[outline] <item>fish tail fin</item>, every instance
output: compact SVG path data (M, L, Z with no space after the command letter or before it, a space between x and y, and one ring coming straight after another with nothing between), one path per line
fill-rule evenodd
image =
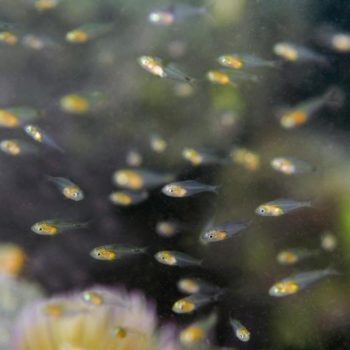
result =
M80 229L88 228L90 226L91 222L91 220L88 221L82 222L81 222L77 224L77 228L82 228Z
M324 97L325 104L330 108L336 110L342 107L345 101L345 95L344 91L340 88L336 86L332 86L325 92Z
M215 186L211 186L211 191L216 194L219 194L219 191L221 187L221 185L213 185Z
M342 275L342 273L338 271L338 270L331 266L327 267L324 271L324 273L328 276L338 276Z

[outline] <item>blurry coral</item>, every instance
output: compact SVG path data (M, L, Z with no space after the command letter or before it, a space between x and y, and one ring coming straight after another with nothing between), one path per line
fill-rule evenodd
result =
M158 329L154 305L146 300L142 294L137 292L128 293L122 290L95 287L91 289L65 296L61 296L38 302L27 308L20 317L13 335L13 350L73 350L77 349L106 350L126 350L130 349L137 350L173 350L180 349L176 341L175 335L170 328L165 328Z

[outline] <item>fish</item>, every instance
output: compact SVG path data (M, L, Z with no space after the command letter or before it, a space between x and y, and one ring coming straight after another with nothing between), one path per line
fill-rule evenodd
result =
M311 250L303 248L291 248L293 249L288 249L282 250L278 253L277 258L277 262L282 265L293 265L300 262L301 261L311 257L315 257L321 253L317 250Z
M189 76L180 70L175 64L171 63L165 65L160 58L156 57L148 56L140 56L137 61L142 68L148 72L152 74L161 78L166 79L186 82L191 83L195 81L195 79Z
M157 153L162 153L167 149L168 145L168 144L165 139L160 136L156 134L152 134L150 137L150 146L153 151Z
M117 326L115 327L114 327L112 331L112 335L117 339L119 340L127 338L129 334L132 335L136 335L142 338L145 337L145 334L135 329L127 327Z
M273 169L277 171L286 175L292 175L308 173L315 171L315 167L309 163L303 160L292 157L276 157L271 160L270 164Z
M134 191L126 190L122 190L124 191L115 191L110 194L109 197L110 202L113 204L126 207L139 204L145 201L149 198L149 193L145 191L138 192Z
M17 36L14 32L8 31L1 31L0 34L0 43L7 44L5 45L13 46L17 45L18 41L19 41L18 34Z
M33 145L22 140L16 139L5 139L0 142L0 150L5 153L12 156L21 156L25 155L36 154L38 153L38 149Z
M235 235L244 230L250 225L250 222L228 222L223 224L205 229L205 230L200 236L200 240L204 243L209 243L222 241L231 238Z
M243 71L221 70L211 70L206 73L206 77L209 82L220 85L229 85L237 87L237 82L243 81L254 82L258 82L259 80L258 76L254 74L247 72Z
M106 100L106 95L99 91L92 91L90 92L84 92L67 94L60 99L60 107L64 112L77 115L81 115L96 111L99 108L104 104Z
M84 199L84 194L83 190L69 179L63 177L59 177L47 176L48 181L54 183L61 193L68 199L70 199L74 201L80 201Z
M90 222L79 222L67 221L56 219L50 219L42 221L36 223L31 226L31 230L35 233L42 235L54 236L68 230L83 229L88 227L89 223Z
M127 152L126 157L126 164L131 167L138 167L142 165L143 161L143 157L141 153L136 149L131 149Z
M172 309L173 312L179 314L186 314L191 313L198 310L200 308L207 305L218 301L222 295L222 293L221 292L214 295L200 294L193 294L184 298L178 300L173 304Z
M24 127L24 130L26 133L28 135L34 140L39 143L45 144L46 145L62 153L64 153L65 152L61 146L60 146L49 136L39 127L35 125L29 124Z
M187 294L217 294L221 289L221 288L204 280L200 278L190 278L186 277L188 278L181 278L177 283L177 287L180 292Z
M250 335L251 337L250 331L244 326L243 326L241 322L236 319L231 318L230 321L230 323L234 331L236 336L239 340L243 342L248 342L250 339Z
M280 216L296 210L302 208L311 207L311 201L298 201L291 199L276 199L278 200L271 201L263 204L256 208L255 213L260 216Z
M183 181L175 182L165 185L162 189L162 193L170 197L179 198L188 197L197 194L205 192L210 192L217 193L218 189L218 186L215 186L201 183L197 181L193 180L187 180Z
M295 294L315 283L325 278L332 276L336 276L340 274L339 272L331 268L329 268L322 270L315 270L303 272L293 275L292 275L277 282L269 289L269 295L273 297L283 297Z
M153 11L149 14L148 19L150 23L160 26L169 26L184 20L190 17L206 14L208 9L205 7L197 7L193 6L183 3L178 3L169 6L163 9Z
M131 255L144 254L148 251L148 247L137 247L129 245L112 244L110 245L105 245L94 248L90 253L90 256L97 260L110 261L114 261Z
M276 68L276 62L263 59L257 56L252 55L248 54L226 54L218 57L217 61L221 65L225 67L239 70L247 68L256 68L263 67Z
M162 185L175 178L172 174L163 173L159 173L144 169L138 169L126 168L117 170L113 174L112 179L113 183L119 187L135 191L145 189L152 189Z
M185 225L184 225L177 221L173 220L166 220L157 222L156 227L155 229L157 234L162 237L169 238L174 236L181 232L182 230L186 228Z
M324 108L330 108L335 109L339 108L343 105L345 96L343 91L337 87L330 87L323 95L312 98L300 103L293 107L289 108L282 112L278 113L278 116L281 127L288 129L293 129L302 126L307 123L320 111Z
M165 265L174 266L184 267L191 266L198 266L202 264L202 261L194 258L186 254L180 252L174 251L164 250L157 252L154 256L154 258L160 263Z
M218 317L215 313L211 313L210 315L200 320L196 321L192 323L181 331L179 335L180 342L185 346L194 346L198 344L203 343L208 337L209 332L212 330L217 322Z
M35 0L34 3L34 5L35 9L41 12L42 12L55 9L59 4L63 0Z
M234 147L231 151L229 155L233 162L236 164L243 166L245 169L253 172L258 170L260 167L261 162L260 157L258 154L246 148L240 147Z
M186 160L190 162L193 166L198 166L202 165L220 163L224 164L225 160L216 156L212 154L197 150L193 148L188 148L188 147L183 149L182 153L182 157Z
M35 121L43 115L38 109L28 106L11 106L13 107L1 108L0 111L0 127L11 128L16 128L22 126L27 123Z
M112 31L114 27L114 23L89 23L81 26L66 33L65 37L66 41L72 44L82 44L87 42L93 39L95 39L108 33Z
M316 33L315 38L318 44L337 53L346 54L350 52L350 32L340 31L326 26L322 26Z
M309 48L303 46L288 42L279 42L274 45L273 50L275 54L284 60L289 62L308 63L317 63L323 65L329 65L328 59L324 56L316 52Z
M98 292L94 291L84 291L82 295L82 300L86 303L92 305L100 305L104 304L104 298L102 294Z

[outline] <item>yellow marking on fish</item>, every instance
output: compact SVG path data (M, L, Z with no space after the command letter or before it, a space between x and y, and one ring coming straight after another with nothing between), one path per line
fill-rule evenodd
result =
M99 258L101 258L105 260L109 260L109 261L117 259L117 253L112 249L105 247L100 247L95 249L95 255Z
M350 35L343 34L339 33L340 34L335 34L332 38L331 42L333 47L340 52L349 52L350 50Z
M234 149L231 153L231 157L233 161L243 166L248 170L252 171L256 171L259 168L260 164L260 158L257 154L250 151L244 148L240 148L238 149Z
M0 244L0 272L11 275L16 276L22 271L25 264L27 258L24 250L20 247L14 244Z
M102 305L104 301L104 300L101 294L97 292L93 291L88 291L84 292L82 297L84 301L90 304L97 305Z
M249 341L250 337L250 333L248 329L246 327L242 326L236 330L236 335L240 340L245 342Z
M3 109L0 109L0 126L6 127L9 128L14 128L19 126L19 120L16 115L13 114Z
M179 288L183 291L190 294L194 294L199 292L200 288L200 287L197 282L193 279L189 278L185 279L182 279L179 283Z
M88 34L85 32L81 30L75 30L68 32L66 35L66 39L68 42L75 43L83 43L87 42L90 38Z
M171 184L166 186L166 191L173 195L173 196L178 197L182 197L186 196L187 192L187 190L183 187L179 185Z
M300 289L300 288L299 284L293 281L287 281L283 282L279 282L274 285L271 289L271 293L278 296L291 295L297 293Z
M137 172L130 170L120 170L122 171L117 171L115 175L115 179L117 184L123 187L127 187L134 190L138 190L142 188L144 185L144 181L141 175L140 176Z
M44 11L52 9L57 6L58 2L57 0L37 0L35 3L35 8L40 11Z
M162 223L158 223L157 227L159 232L164 236L169 237L173 236L175 233L175 229L173 225L173 224L166 222L160 222Z
M195 310L196 306L192 301L185 299L181 299L177 301L176 301L173 306L172 309L174 312L179 313L189 313Z
M232 83L230 78L229 75L223 72L217 71L209 71L207 74L207 76L208 80L214 83L222 85L228 85Z
M159 257L162 261L163 262L169 265L175 265L177 262L177 260L175 256L169 252L168 251L164 251L159 253Z
M69 199L75 199L80 191L80 190L77 186L73 185L64 187L62 192L65 197Z
M212 230L208 232L207 237L211 240L218 240L218 241L227 239L228 237L228 235L226 231L220 230Z
M206 335L206 334L201 327L194 325L192 325L183 330L180 334L180 340L183 344L190 345L204 340Z
M83 114L87 112L88 112L90 105L89 107L89 102L83 97L76 94L72 94L62 97L62 98L60 102L61 108L67 112L72 113L79 114Z
M284 214L284 213L283 209L279 206L278 205L274 205L268 204L270 205L261 205L260 208L260 212L262 213L266 213L272 216L279 216Z
M10 32L0 32L0 41L12 46L16 45L18 41L18 40L17 36Z
M44 223L40 223L42 224L38 224L38 231L39 231L48 235L56 235L58 232L58 227L52 224Z
M0 145L1 149L5 152L11 155L16 156L20 155L21 153L21 148L19 143L13 140L5 140L0 143Z
M190 161L193 165L199 165L203 162L203 158L200 154L200 153L195 150L196 149L189 148L187 148L183 150L183 156L186 160Z
M281 56L287 60L290 61L294 62L298 60L299 59L299 55L297 50L293 47L287 44L278 44L275 46L275 50L276 54Z
M244 62L240 59L237 57L233 55L226 55L221 58L221 62L224 66L236 69L242 69L244 65Z
M280 120L281 125L285 128L291 128L300 126L306 123L307 119L307 116L305 112L297 110L298 111L293 111L282 116Z
M163 78L167 75L166 74L163 67L161 62L159 59L149 56L143 56L139 58L139 63L140 63L142 67L151 73L162 78Z
M298 261L298 257L294 252L288 251L282 251L278 254L277 259L277 261L282 264L289 265L296 263Z
M110 195L110 199L112 202L113 203L121 205L127 206L131 205L133 201L131 196L123 192L119 191L120 192L114 192Z

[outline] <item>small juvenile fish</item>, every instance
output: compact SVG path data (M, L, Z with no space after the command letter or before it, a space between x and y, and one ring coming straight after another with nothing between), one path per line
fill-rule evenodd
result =
M214 312L205 318L194 322L181 331L179 335L180 342L185 346L193 346L204 342L208 338L208 334L214 327L217 321L217 316Z
M109 197L110 202L116 205L128 207L129 206L136 205L141 203L145 201L149 198L149 195L147 191L137 192L128 190L125 190L121 191L115 191L110 194Z
M113 30L114 24L112 23L88 23L90 24L85 24L77 28L66 33L66 41L67 41L73 44L80 44L85 43L91 40L99 37Z
M164 9L154 11L149 14L148 18L150 22L156 25L163 26L169 26L188 18L193 16L205 14L208 10L204 7L195 7L187 4L183 4L179 3L180 4L174 4Z
M280 216L301 208L307 207L311 207L311 202L307 201L306 202L302 202L291 199L276 199L278 200L271 201L263 204L258 207L255 211L256 214L262 216Z
M187 82L192 83L195 79L189 76L176 67L172 62L166 65L163 64L161 59L156 57L148 56L142 56L138 58L138 62L143 69L152 74L161 78Z
M31 154L34 154L38 152L38 149L33 145L21 140L15 139L5 139L7 140L2 140L0 143L0 148L3 152L12 156L19 156Z
M104 299L102 294L98 292L94 291L84 291L82 295L82 300L86 303L92 305L100 305L104 304Z
M32 225L31 230L35 233L42 235L46 235L53 236L68 230L71 230L87 228L89 223L87 222L80 222L66 221L55 219L48 219L50 220L46 220L38 222Z
M90 252L90 256L98 260L109 261L114 261L123 258L127 256L146 253L147 249L146 247L137 247L126 245L113 244L109 245L100 246L95 248Z
M207 80L215 84L222 85L231 85L237 87L237 82L243 81L254 82L258 82L258 77L254 74L242 71L231 71L215 70L211 70L207 72L206 76Z
M249 68L268 67L272 68L276 67L276 63L272 61L265 60L259 57L253 55L245 54L227 54L219 57L217 60L222 66L229 68L240 70L245 68Z
M234 331L237 338L243 342L248 342L250 339L250 332L246 327L241 324L241 322L235 319L230 319L230 323L233 328Z
M133 167L137 167L141 166L143 161L143 157L141 153L137 150L135 149L131 149L127 152L126 157L126 162L128 166Z
M316 250L311 250L300 248L298 248L293 249L288 249L280 251L277 256L277 262L281 264L282 265L293 265L303 260L319 255L320 252Z
M348 32L338 31L328 27L322 27L317 33L317 40L319 44L338 53L350 53L350 33Z
M119 186L123 188L133 190L135 191L145 189L151 189L162 185L167 182L172 180L174 177L173 175L164 173L164 174L151 171L144 169L121 169L114 172L112 179L115 185Z
M307 173L313 172L315 168L309 163L303 160L297 159L293 157L278 157L273 159L272 159L270 164L273 169L286 175L291 175Z
M35 125L28 125L24 126L24 130L31 138L39 143L42 143L53 148L62 153L64 153L64 150L50 137L39 127Z
M3 31L1 32L0 33L0 43L7 44L5 45L13 46L17 44L19 40L18 36L14 33L9 31Z
M324 65L328 65L328 61L326 57L306 47L286 42L281 42L274 45L273 50L276 55L287 61L292 62L296 62L303 63L307 62L314 63L318 63Z
M214 155L197 150L193 148L184 148L182 152L182 155L184 159L190 162L193 166L197 166L207 164L224 163L224 160Z
M187 294L217 294L221 289L217 286L210 283L200 278L181 278L177 283L177 288L178 288L180 292Z
M248 170L251 171L255 171L259 169L260 165L260 156L256 153L249 150L245 148L239 147L235 147L231 150L230 155L230 157L234 163L235 163L242 166Z
M84 194L81 188L70 180L66 178L62 177L57 177L47 176L48 181L50 181L56 185L56 186L63 195L68 199L70 199L74 201L80 201L84 199Z
M75 93L70 94L63 96L60 100L60 106L63 111L69 113L78 115L82 115L96 110L103 105L106 100L105 95L98 91L91 91L93 92Z
M61 0L35 0L34 2L34 6L36 10L41 11L41 12L51 10L57 7Z
M215 226L208 229L200 235L200 240L205 243L219 242L220 241L226 240L232 237L248 227L250 223L248 222L230 222Z
M187 180L185 181L174 182L166 185L162 188L162 193L170 197L181 198L190 196L204 192L210 192L217 193L218 186L214 186L201 183L194 180Z
M302 290L326 277L339 275L339 273L335 270L328 268L323 270L316 270L295 274L283 279L272 286L269 290L269 295L275 297L282 297L292 295Z
M150 145L152 150L157 153L162 153L167 149L168 145L168 144L165 139L160 136L156 134L152 134L150 137Z
M4 108L0 109L0 127L15 128L27 123L31 122L41 117L42 113L36 109L32 107L26 106L16 106L12 107Z
M324 108L328 107L333 108L338 108L342 106L344 102L344 95L343 91L336 87L330 87L323 95L309 99L295 106L288 109L284 112L279 115L279 121L281 126L286 129L291 129L299 127L309 122L315 115L318 112Z
M156 232L159 236L169 238L174 236L181 232L184 227L184 225L183 225L177 221L173 220L168 220L166 221L159 221L156 225Z
M165 251L160 251L155 254L154 256L155 258L159 263L171 266L177 266L181 267L192 266L198 266L202 264L202 261L194 258L186 254L180 252L164 250Z
M223 293L219 293L214 295L210 295L194 294L178 300L174 303L172 307L172 311L178 314L184 314L191 313L208 304L213 303L219 300Z

